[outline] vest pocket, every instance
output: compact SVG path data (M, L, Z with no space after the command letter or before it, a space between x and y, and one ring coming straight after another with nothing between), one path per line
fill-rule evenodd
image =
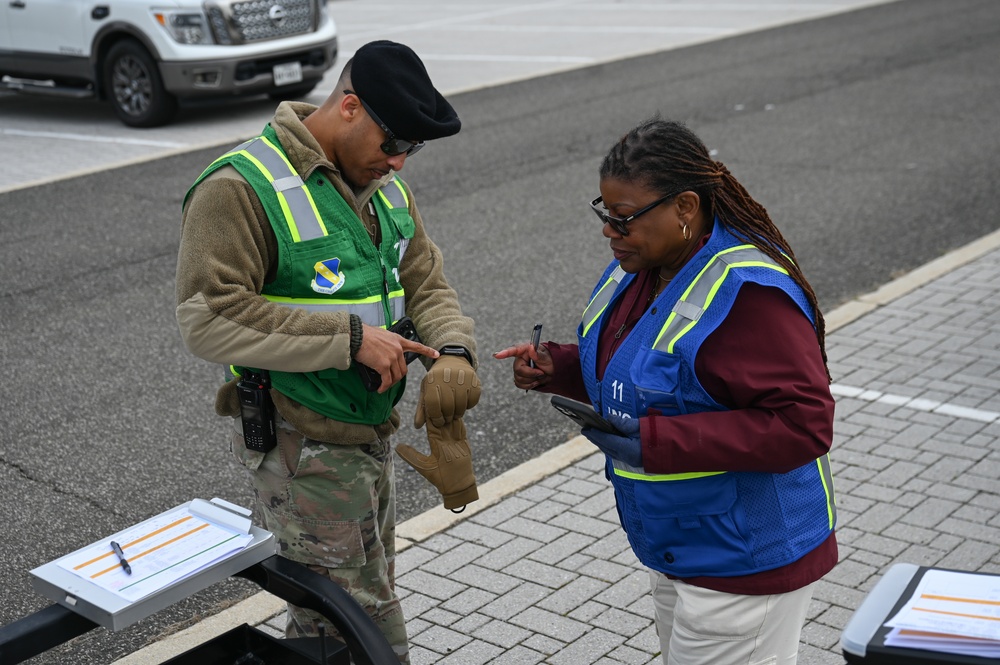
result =
M636 413L641 417L649 414L651 410L666 416L687 413L683 401L679 394L680 370L680 360L678 356L647 348L642 348L630 368L630 379L635 387Z
M328 236L291 244L285 256L279 255L279 281L284 281L285 287L282 295L321 298L325 295L351 299L368 295L366 291L359 295L358 286L364 288L364 282L370 270L358 270L367 263L359 254L346 230L337 228Z
M637 407L637 413L641 417L654 412L664 416L678 415L684 413L682 403L678 396L673 392L655 390L636 387L635 391Z
M743 534L747 532L746 520L741 506L737 501L736 484L731 474L726 473L697 479L666 481L635 481L634 496L651 560L646 564L658 570L682 577L703 575L729 576L747 573L755 568L753 557Z

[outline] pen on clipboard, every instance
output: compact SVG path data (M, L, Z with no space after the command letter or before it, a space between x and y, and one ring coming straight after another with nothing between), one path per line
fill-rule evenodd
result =
M534 350L537 350L539 346L542 327L541 323L534 325L531 335L531 344ZM536 366L533 360L529 359L528 366L535 369ZM529 392L527 389L525 392Z
M126 574L131 575L132 573L131 567L126 559L122 549L118 543L112 540L110 544L120 563Z

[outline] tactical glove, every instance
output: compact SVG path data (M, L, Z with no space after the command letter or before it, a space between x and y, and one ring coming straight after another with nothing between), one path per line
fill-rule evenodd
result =
M439 427L427 421L427 434L431 453L428 457L407 444L398 444L396 450L399 456L436 487L443 497L445 508L457 512L467 504L479 499L472 464L471 453L464 424L461 418L455 418L447 426Z
M464 357L443 355L434 362L421 383L420 394L414 418L414 426L419 429L426 421L440 428L446 426L454 420L461 419L467 409L473 408L480 400L481 386L475 371Z

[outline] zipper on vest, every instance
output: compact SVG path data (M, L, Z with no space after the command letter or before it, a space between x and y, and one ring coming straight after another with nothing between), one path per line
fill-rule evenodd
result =
M375 222L374 226L370 226L367 221L363 220L362 221L371 240L377 251L379 249L379 245L377 241L379 224L378 217L373 203L370 199L367 204L370 216L374 218Z

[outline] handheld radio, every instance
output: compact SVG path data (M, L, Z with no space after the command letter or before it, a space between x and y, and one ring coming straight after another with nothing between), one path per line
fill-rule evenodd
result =
M270 382L267 370L258 371L246 369L237 385L237 391L240 403L244 442L247 449L267 453L276 446L276 434L273 405L269 392Z

